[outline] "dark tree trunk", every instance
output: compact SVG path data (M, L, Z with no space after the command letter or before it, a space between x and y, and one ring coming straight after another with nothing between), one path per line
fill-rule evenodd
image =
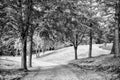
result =
M77 46L74 46L75 56L75 60L79 59L77 57Z
M111 54L115 54L115 41L114 39L111 51L110 55Z
M93 57L92 56L92 30L90 30L90 35L89 48L89 58Z
M119 48L119 27L120 25L119 24L120 20L119 22L120 18L119 16L120 14L120 9L119 11L120 6L120 2L119 0L116 4L116 9L115 7L116 12L115 17L116 22L115 31L115 57L116 57L120 56L120 54L119 51L120 53Z
M116 27L115 32L115 57L120 56L119 51L119 31L118 27Z
M21 68L25 70L27 70L27 56L26 58L27 52L27 38L26 38L22 36L21 43L22 41L22 53L21 64Z

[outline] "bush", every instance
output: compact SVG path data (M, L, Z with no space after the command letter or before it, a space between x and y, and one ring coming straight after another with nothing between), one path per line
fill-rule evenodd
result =
M10 55L15 56L15 50L13 46L14 45L7 46L5 45L0 48L0 52L1 54L0 55L8 56L12 56Z

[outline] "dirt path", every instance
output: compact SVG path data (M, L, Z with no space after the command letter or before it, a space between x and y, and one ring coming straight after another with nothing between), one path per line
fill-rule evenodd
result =
M33 70L27 73L29 74L22 79L23 80L108 80L105 78L106 77L96 72L86 71L79 69L79 70L76 68L69 65L61 65L63 66L58 66L50 68L49 66L49 68L45 68L41 69L40 68L35 70Z

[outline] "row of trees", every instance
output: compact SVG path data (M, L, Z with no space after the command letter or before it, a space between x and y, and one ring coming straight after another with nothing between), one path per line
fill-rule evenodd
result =
M104 0L33 0L1 0L0 5L0 30L1 34L0 37L1 39L3 35L6 35L11 38L20 38L20 39L22 46L21 66L23 69L27 70L27 57L26 59L27 53L27 43L29 39L30 45L30 51L28 55L29 57L28 62L29 60L29 67L32 67L32 63L33 43L34 34L38 32L40 37L44 38L44 40L50 40L56 42L60 41L64 43L68 42L74 46L75 54L75 59L77 59L77 49L79 45L86 36L89 36L89 46L90 44L89 53L89 57L92 57L92 40L96 38L96 34L99 38L96 39L100 39L102 35L98 35L103 29L108 30L112 30L112 28L107 29L111 24L112 23L118 24L113 30L115 31L115 37L114 44L115 42L112 52L115 53L115 56L119 56L119 11L119 6L120 2L118 1ZM116 18L111 21L108 20L108 16L114 18L114 12L116 13L115 17ZM113 6L113 4L116 4L116 7ZM100 43L101 39L97 42ZM110 9L111 13L108 12Z

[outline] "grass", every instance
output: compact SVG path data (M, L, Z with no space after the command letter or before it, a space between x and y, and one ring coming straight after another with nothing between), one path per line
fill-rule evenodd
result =
M19 80L26 75L26 72L20 69L0 69L0 80Z
M108 44L105 46L104 44L100 46L99 47L106 50L111 50L112 48L112 44Z
M72 65L81 69L94 71L97 72L106 73L106 75L111 75L111 79L109 80L120 80L120 63L119 65L120 61L120 57L116 58L113 57L113 55L101 55L101 56L90 58L82 58L84 59L75 60L71 62L70 61L70 65Z
M0 59L0 80L19 80L26 75L26 72L24 70L20 69L18 68L20 68L18 64L17 65L18 62L10 60L4 59Z
M12 69L8 70L4 69L6 70L3 69L1 70L0 71L1 76L0 79L3 80L20 80L25 74L25 72L21 70L17 69L19 70L16 70Z

